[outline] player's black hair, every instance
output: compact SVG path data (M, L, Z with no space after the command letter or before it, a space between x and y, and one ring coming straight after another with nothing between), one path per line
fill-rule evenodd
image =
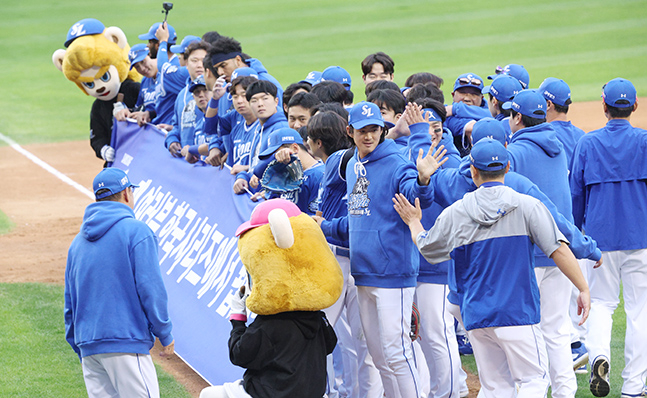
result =
M236 78L231 82L231 92L233 92L236 86L240 85L246 91L248 87L255 82L259 80L258 79L252 76L240 76Z
M334 112L341 116L344 120L348 121L349 114L347 110L340 104L335 102L329 103L322 103L310 109L311 116L321 112L325 112L329 111Z
M347 89L346 98L343 104L349 106L353 104L354 98L354 94L352 91L348 90Z
M478 170L481 177L484 181L490 181L499 179L505 175L506 173L506 168L499 170L495 171L485 170L476 169Z
M412 86L409 90L406 95L406 99L407 103L415 102L417 103L422 99L427 98L431 98L444 104L444 95L442 90L433 83L429 83L421 84L417 83Z
M297 82L289 85L283 92L282 101L284 109L283 109L286 116L287 116L287 110L290 100L295 93L299 90L304 90L311 93L312 87L310 84L303 82Z
M197 41L191 43L187 46L183 55L184 60L188 60L189 56L190 58L191 53L197 50L205 50L208 55L210 48L211 50L211 46L208 42L204 41Z
M346 132L347 121L335 112L331 111L319 112L310 119L307 126L307 135L314 141L321 140L324 153L329 156L333 153L341 149L350 148L349 138Z
M560 113L567 114L569 110L569 106L571 103L572 102L570 98L565 102L565 105L561 105L555 104L553 101L553 106L556 112Z
M394 62L392 58L383 52L377 52L369 55L362 61L361 66L364 76L370 73L372 69L374 63L378 63L382 64L385 73L390 74L394 74Z
M289 103L288 108L295 106L300 106L305 109L309 110L321 103L321 102L317 96L311 93L300 92L291 97Z
M332 81L323 81L316 85L312 88L311 93L317 96L321 101L325 103L330 102L336 102L340 104L344 104L348 97L348 93L344 86L338 82Z
M308 125L300 127L297 131L302 139L304 144L298 144L302 149L310 153L310 149L306 146L307 142L308 132L307 126Z
M385 108L389 109L393 111L397 114L403 113L406 105L405 99L399 91L392 90L388 89L381 89L379 90L375 90L369 94L366 101L374 103L380 108Z
M538 125L546 122L546 118L539 119L531 117L521 114L521 120L524 127L530 127ZM518 113L517 111L513 110L511 110L511 117L515 118ZM534 112L538 112L540 111L536 111Z
M221 35L216 31L208 31L202 35L201 39L211 44L215 43L222 35Z
M242 53L242 48L241 43L234 39L233 37L222 36L212 44L213 48L213 53L222 53L226 54L229 53L238 52Z
M503 109L502 106L504 102L501 101L497 99L497 103L496 107L500 113L506 116L507 117L511 115L511 109ZM494 98L492 94L488 92L488 96L490 101Z
M416 100L416 104L420 105L423 109L428 108L432 109L441 117L441 121L444 123L446 119L446 109L444 104L432 98L424 98Z
M611 118L628 118L634 110L634 106L632 106L624 108L615 107L607 104L607 110Z
M416 84L420 84L433 83L436 87L440 87L444 82L442 78L438 76L428 72L421 72L410 75L405 82L405 87L412 87Z
M125 190L120 191L114 194L100 199L96 199L96 202L102 202L111 201L115 202L120 201ZM110 192L110 190L106 188L98 190L95 194L95 197L99 195L106 194L104 193Z
M368 83L365 88L365 96L368 97L371 92L375 90L383 89L387 89L394 90L400 92L399 86L395 83L391 81L383 80L375 80L375 81Z
M270 95L275 98L277 97L277 87L272 82L264 80L258 80L247 87L246 92L246 97L249 102L253 95L260 93L266 93Z

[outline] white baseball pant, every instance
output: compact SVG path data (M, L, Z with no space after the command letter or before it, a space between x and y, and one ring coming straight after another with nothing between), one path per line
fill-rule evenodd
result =
M357 286L359 308L362 325L366 335L367 346L375 365L379 371L384 389L387 398L419 398L419 384L417 372L413 359L410 335L411 316L413 299L415 288L382 288L366 286Z
M126 353L108 353L87 356L82 358L82 367L86 388L89 398L159 398L159 386L155 368L150 355Z
M612 324L612 315L619 303L620 281L623 286L624 307L626 314L625 356L625 366L622 372L623 381L622 394L638 394L642 391L647 373L647 249L635 250L611 251L603 252L603 265L590 273L591 309L588 321L587 347L589 352L589 360L591 365L596 357L603 355L610 359L610 347Z

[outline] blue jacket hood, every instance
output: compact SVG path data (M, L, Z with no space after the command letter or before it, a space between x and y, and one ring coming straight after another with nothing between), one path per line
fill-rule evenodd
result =
M549 123L542 123L538 125L524 128L514 133L511 139L510 143L525 141L530 141L538 146L550 157L555 157L564 150L563 146L557 138L557 133L553 126Z
M376 148L364 158L360 159L357 149L355 149L355 155L358 162L365 163L368 161L376 161L390 155L397 154L401 153L401 147L394 140L386 139L376 147Z
M252 58L250 58L244 61L246 62L249 67L253 69L260 74L261 73L268 73L267 69L264 66L258 59Z
M81 228L81 235L87 240L92 242L101 238L115 224L125 218L135 218L133 210L125 204L111 201L104 202L96 202L89 205L86 209Z

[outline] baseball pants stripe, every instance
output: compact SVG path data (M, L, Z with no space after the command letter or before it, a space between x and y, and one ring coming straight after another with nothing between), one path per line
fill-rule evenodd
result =
M365 286L357 286L361 321L366 335L367 347L380 374L386 397L419 398L419 387L417 371L414 365L410 335L411 312L415 288L381 288Z

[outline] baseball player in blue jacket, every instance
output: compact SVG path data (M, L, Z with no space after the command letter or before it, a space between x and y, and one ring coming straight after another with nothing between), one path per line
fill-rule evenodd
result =
M575 224L597 240L603 254L605 266L592 270L589 274L592 297L591 315L587 338L591 370L590 389L594 396L605 396L609 393L610 343L613 313L619 303L620 281L623 286L624 306L627 319L625 343L625 366L623 372L622 398L645 396L645 378L647 373L647 162L644 157L647 152L647 131L633 127L630 123L631 114L637 109L636 91L632 83L625 79L617 78L608 82L603 89L603 109L608 120L607 126L584 135L575 148L570 183Z
M171 355L175 350L167 304L167 295L159 267L157 238L147 225L135 219L133 211L134 198L132 189L137 186L130 182L125 172L116 168L105 168L94 178L93 187L97 201L86 208L81 229L69 248L65 277L65 338L81 359L86 387L89 397L159 397L159 389L155 368L149 352L157 336L164 347L163 355Z
M411 230L411 236L421 252L430 263L437 263L452 257L454 261L453 269L456 280L456 290L462 318L473 346L481 380L481 394L485 397L545 397L549 384L541 356L539 323L540 319L538 286L535 278L533 246L539 246L580 290L579 302L582 313L582 323L587 319L590 303L588 287L574 256L565 244L567 240L559 231L549 212L541 202L529 196L518 193L503 184L505 173L509 170L508 153L502 144L486 137L473 146L470 157L472 179L479 188L443 211L430 231L425 231L420 221L421 215L420 200L414 208L403 195L399 194L393 199L394 207Z

